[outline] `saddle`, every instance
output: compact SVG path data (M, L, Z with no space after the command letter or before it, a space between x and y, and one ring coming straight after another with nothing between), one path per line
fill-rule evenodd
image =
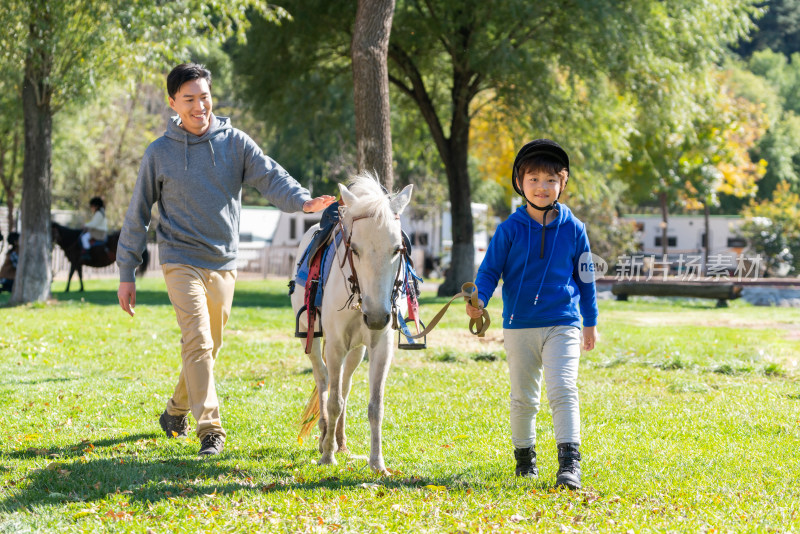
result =
M322 303L322 288L329 272L335 252L335 247L342 238L338 235L334 238L334 231L339 220L338 204L334 203L324 210L320 223L320 228L315 232L309 245L297 264L297 274L295 279L289 282L289 295L293 294L297 282L305 286L304 305L297 311L296 320L295 337L306 338L305 353L310 354L313 338L322 337L321 323L318 331L314 326ZM300 318L305 311L308 327L306 332L300 332Z

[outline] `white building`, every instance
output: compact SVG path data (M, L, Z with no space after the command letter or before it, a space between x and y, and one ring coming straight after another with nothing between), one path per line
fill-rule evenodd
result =
M667 249L669 255L702 255L705 249L706 237L705 219L703 215L669 215L667 223ZM746 240L739 236L738 229L744 221L741 217L730 215L709 215L709 256L720 255L736 259L747 245ZM635 221L637 229L638 251L644 254L660 256L663 252L662 243L662 219L660 214L630 214L622 219Z
M281 272L295 262L296 248L305 232L320 221L321 213L284 213L274 207L257 207L243 206L240 224L239 268L243 270L253 269L262 256L266 255L275 269L279 263ZM452 225L448 202L440 208L416 210L410 205L401 215L401 224L412 243L412 259L420 274L426 273L438 265L446 266L449 262L450 252L452 245ZM475 258L477 267L484 257L488 243L488 208L486 204L472 203L472 210L475 226ZM268 252L261 251L266 247Z

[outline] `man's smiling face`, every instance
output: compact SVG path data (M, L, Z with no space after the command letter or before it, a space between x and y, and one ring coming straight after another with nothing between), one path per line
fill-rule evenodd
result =
M205 78L198 78L182 84L176 93L174 98L169 98L170 107L179 115L183 129L195 135L200 136L206 132L211 125L212 99L209 85Z

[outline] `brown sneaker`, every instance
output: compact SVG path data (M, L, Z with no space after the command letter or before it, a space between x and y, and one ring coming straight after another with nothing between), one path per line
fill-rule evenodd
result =
M224 447L224 438L220 435L212 433L202 438L200 450L198 454L200 456L206 456L215 455L221 453Z
M166 409L159 418L159 422L162 429L165 431L167 438L184 438L188 437L189 424L188 419L188 414L181 416L173 416L168 414Z

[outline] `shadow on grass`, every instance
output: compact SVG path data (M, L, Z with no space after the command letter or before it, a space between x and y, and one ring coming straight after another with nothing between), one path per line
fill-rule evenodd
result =
M387 488L418 487L429 485L450 487L464 485L459 476L430 478L392 476L388 478L376 478L366 466L340 478L337 472L316 480L306 480L294 467L308 462L308 456L317 452L268 448L262 448L251 453L223 452L219 457L201 458L180 450L180 458L173 455L155 459L141 459L136 451L157 445L156 434L137 434L120 438L92 442L86 441L59 448L26 450L4 455L8 458L26 459L37 456L49 456L54 460L47 467L30 471L24 478L6 483L7 496L0 501L0 511L8 513L40 506L59 506L66 503L102 501L115 494L126 494L131 502L153 503L182 497L189 499L246 492L257 494L318 489L336 491L366 487L375 483ZM238 467L240 459L264 461L267 472L266 481L262 470L258 475ZM93 454L113 455L112 457L92 458ZM253 482L257 475L261 482Z
M291 303L288 294L288 289L280 292L254 289L248 287L235 289L233 307L291 308ZM116 290L87 290L83 292L72 291L68 293L61 291L53 291L52 298L60 303L81 302L104 306L120 306ZM147 305L172 305L166 291L136 290L136 306ZM0 308L8 302L8 297L0 297Z
M31 385L58 382L66 382L80 380L84 380L86 377L70 377L48 378L25 380L20 380L12 375L6 380L0 381L0 385Z

